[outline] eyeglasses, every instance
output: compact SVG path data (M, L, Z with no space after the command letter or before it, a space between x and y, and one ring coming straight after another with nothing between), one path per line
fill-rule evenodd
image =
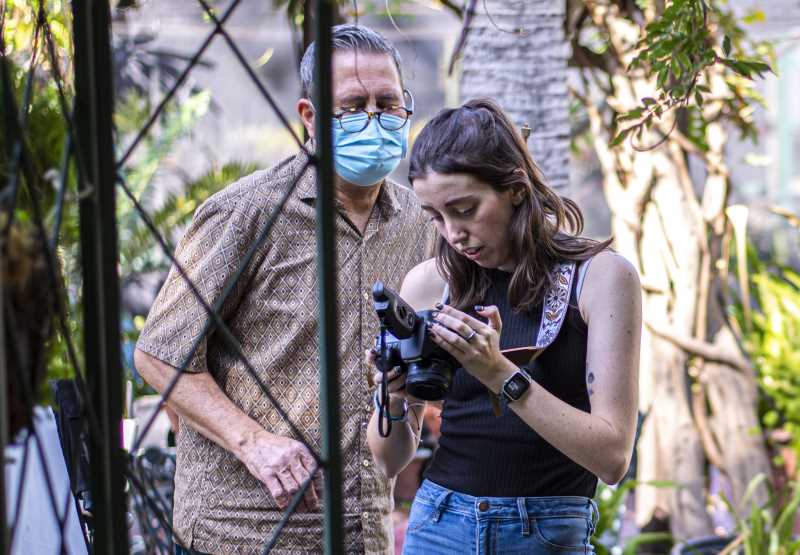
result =
M413 97L408 90L404 90L403 93L409 107L397 105L378 111L369 111L359 108L346 108L339 112L333 114L333 118L337 121L341 129L349 133L357 133L363 131L369 124L372 118L376 118L380 126L389 131L395 131L400 129L406 124L413 112L414 104Z

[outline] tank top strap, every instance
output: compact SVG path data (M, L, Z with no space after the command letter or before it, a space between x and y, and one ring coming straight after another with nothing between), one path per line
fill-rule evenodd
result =
M448 304L449 300L449 283L445 283L445 286L440 300L441 304Z

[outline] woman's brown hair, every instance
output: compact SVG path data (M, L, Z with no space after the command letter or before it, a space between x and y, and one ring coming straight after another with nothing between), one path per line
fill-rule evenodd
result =
M409 178L412 183L432 172L448 175L460 173L472 175L497 191L520 190L524 192L523 201L514 209L509 232L512 252L516 253L517 264L509 286L509 302L514 309L529 311L541 302L551 284L551 270L557 262L586 260L609 246L611 239L601 242L579 236L583 229L583 214L572 200L560 196L545 183L541 172L533 160L521 135L509 118L496 103L488 99L474 99L457 108L441 110L423 129L416 140L411 153ZM489 272L453 249L443 237L438 237L435 250L437 268L450 285L450 304L463 309L482 302L490 286Z

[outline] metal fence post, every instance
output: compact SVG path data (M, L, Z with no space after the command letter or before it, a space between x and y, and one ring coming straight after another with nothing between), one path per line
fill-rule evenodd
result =
M337 353L338 340L336 294L336 261L334 228L334 184L332 130L331 29L333 20L334 4L331 0L315 0L315 25L316 29L315 46L314 104L317 110L315 120L315 131L317 163L317 226L319 318L320 379L322 442L322 458L327 468L324 482L325 554L343 554L342 477L342 468L340 447L339 372Z
M85 157L85 175L79 175L79 186L82 190L80 205L80 229L83 278L83 302L87 383L90 391L90 401L98 417L104 437L90 437L91 484L95 530L94 553L122 554L128 552L128 532L126 522L127 501L124 491L124 476L125 456L120 440L123 370L121 365L118 262L115 191L115 163L112 130L113 96L110 42L110 9L107 0L74 0L72 4L75 52L75 117L78 139Z
M10 551L10 535L7 523L8 514L6 509L6 505L8 500L5 479L5 449L9 442L8 401L6 356L5 333L5 321L3 283L6 261L2 258L3 254L0 251L0 455L3 461L2 470L0 474L0 555L7 555Z

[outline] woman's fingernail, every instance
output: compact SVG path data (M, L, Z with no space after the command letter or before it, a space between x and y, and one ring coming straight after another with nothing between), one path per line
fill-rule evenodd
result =
M482 305L476 305L475 304L474 309L476 312L480 312L484 310L486 308Z
M437 310L435 310L431 312L431 316L432 318L436 318L439 314L439 311Z
M435 308L439 310L443 309L443 304L440 302L439 302L435 304Z

